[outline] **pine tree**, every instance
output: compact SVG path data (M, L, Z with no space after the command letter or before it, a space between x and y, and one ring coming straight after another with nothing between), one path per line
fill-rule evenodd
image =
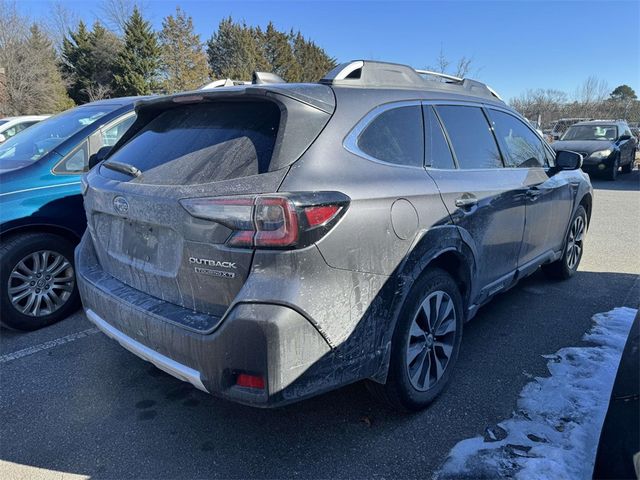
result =
M302 72L301 77L301 81L306 82L316 82L322 78L325 74L337 65L335 58L329 57L323 49L318 46L312 41L306 40L299 31L295 34L291 33L293 48L293 52L300 66Z
M114 76L113 71L120 52L122 47L120 40L115 34L105 28L100 22L96 21L89 36L90 53L88 61L89 63L89 81L85 88L85 93L89 101L93 101L104 98L110 97L114 89Z
M80 22L76 31L69 33L69 37L64 37L62 49L62 63L61 68L68 84L69 95L78 103L83 103L109 97L113 91L113 72L118 55L121 49L121 43L116 35L104 28L101 23L96 21L89 32L84 23Z
M63 39L61 70L68 84L67 91L70 97L77 103L85 103L87 100L86 89L90 82L91 71L90 70L90 58L91 54L90 33L83 21L80 21L76 32L69 32L69 36Z
M268 23L264 36L264 43L265 57L267 61L271 66L270 71L278 75L288 82L299 82L302 77L301 66L297 61L292 48L291 41L291 36L276 29L271 21Z
M135 7L131 16L125 25L124 46L118 56L115 67L114 84L116 93L123 96L132 95L147 95L159 90L158 80L160 60L160 50L156 36L152 30L149 22L143 18L138 8Z
M261 43L262 33L260 29L249 27L245 24L236 24L230 16L220 22L217 32L213 34L207 43L207 52L210 66L214 76L218 78L229 78L241 80L250 80L253 71L269 70L270 66L264 55Z
M198 88L210 79L210 73L206 55L203 50L199 35L194 32L192 17L186 15L184 11L177 6L175 16L167 16L163 21L163 28L159 35L161 50L161 66L164 79L162 88L165 93L170 93Z
M27 40L25 51L25 63L32 62L37 68L39 74L33 77L30 113L50 112L55 113L71 108L75 104L67 94L63 79L58 69L56 54L52 43L35 23L30 30L30 34Z

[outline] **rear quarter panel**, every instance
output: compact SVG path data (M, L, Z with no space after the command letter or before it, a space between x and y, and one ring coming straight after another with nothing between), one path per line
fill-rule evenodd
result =
M61 184L38 187L0 194L0 233L3 235L24 227L41 226L61 227L79 239L86 226L86 219L82 204L80 181L80 176L67 176Z

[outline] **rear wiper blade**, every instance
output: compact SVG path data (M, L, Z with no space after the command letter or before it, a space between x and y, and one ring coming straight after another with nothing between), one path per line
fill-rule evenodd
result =
M139 169L131 165L124 163L112 161L108 161L101 164L105 167L118 172L130 175L134 177L138 177L143 174Z

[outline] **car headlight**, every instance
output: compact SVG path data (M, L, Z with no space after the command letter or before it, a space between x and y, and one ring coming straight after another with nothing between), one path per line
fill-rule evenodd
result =
M597 151L592 153L589 157L596 159L604 159L608 157L612 152L612 150L611 149L607 149L605 150Z

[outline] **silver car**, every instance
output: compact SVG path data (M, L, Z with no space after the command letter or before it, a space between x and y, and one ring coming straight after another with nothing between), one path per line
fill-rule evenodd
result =
M100 165L85 176L83 189L89 228L75 253L79 287L87 317L108 335L139 356L203 391L260 408L285 404L364 379L376 395L398 409L412 410L426 407L446 386L460 351L463 326L483 304L542 266L552 277L569 278L578 268L592 205L592 188L581 168L581 155L570 152L554 153L525 120L482 83L416 71L409 66L357 60L338 66L317 84L262 83L178 94L137 103L137 120Z

